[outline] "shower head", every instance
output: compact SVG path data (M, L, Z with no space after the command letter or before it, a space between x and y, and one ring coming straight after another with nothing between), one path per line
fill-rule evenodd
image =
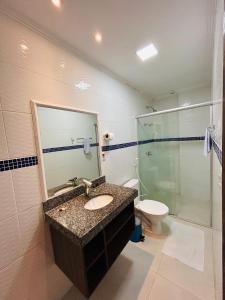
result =
M151 107L151 108L153 112L157 112L157 109L152 106Z
M147 105L146 108L147 109L152 109L152 112L157 112L157 109L152 106Z

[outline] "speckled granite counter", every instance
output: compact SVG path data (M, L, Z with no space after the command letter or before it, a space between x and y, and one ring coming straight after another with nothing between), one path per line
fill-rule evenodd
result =
M50 210L45 213L47 221L70 238L73 242L81 244L83 246L86 244L128 205L134 200L138 193L137 190L106 183L104 183L93 189L90 198L91 198L97 195L105 194L109 194L113 196L113 201L108 205L100 209L91 211L84 208L85 203L89 200L84 194L78 196Z

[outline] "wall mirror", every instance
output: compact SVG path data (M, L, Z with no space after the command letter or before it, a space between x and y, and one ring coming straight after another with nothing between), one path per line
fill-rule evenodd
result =
M84 111L63 107L52 106L36 102L32 102L32 109L39 155L39 161L45 199L65 193L81 183L81 179L84 178L91 180L100 176L101 172L99 149L98 118L98 114L93 112Z

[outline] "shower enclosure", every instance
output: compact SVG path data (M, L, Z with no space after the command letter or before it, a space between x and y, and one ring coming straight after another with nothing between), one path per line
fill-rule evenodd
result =
M204 146L205 129L211 125L211 103L205 103L164 111L151 113L137 117L139 164L139 174L141 182L140 186L143 199L150 199L159 201L166 204L169 208L170 214L174 215L182 219L206 226L211 226L211 155L204 156L203 152Z

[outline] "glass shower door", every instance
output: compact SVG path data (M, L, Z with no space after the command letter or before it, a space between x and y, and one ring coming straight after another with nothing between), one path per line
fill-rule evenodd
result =
M172 138L178 135L178 119L177 112L173 114L163 114L152 117L146 117L138 120L139 152L139 172L141 183L141 194L143 195L143 199L148 199L157 200L166 204L169 208L170 214L176 214L176 197L178 186L178 159L179 144L166 141L165 138Z
M210 110L208 106L192 109L153 115L138 119L138 132L139 144L138 148L139 154L139 174L141 181L141 193L143 199L151 199L159 201L166 204L169 208L170 214L192 222L207 226L211 226L211 193L210 170L210 155L206 157L203 154L203 150L205 130L210 124Z

